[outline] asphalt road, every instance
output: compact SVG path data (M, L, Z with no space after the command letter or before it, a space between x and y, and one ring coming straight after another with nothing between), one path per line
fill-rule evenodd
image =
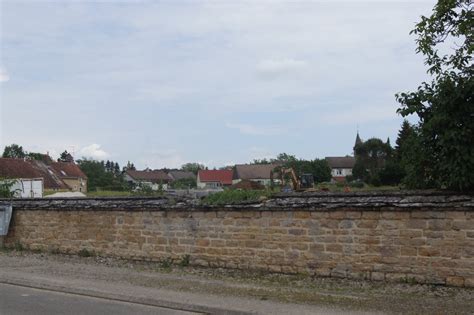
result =
M98 314L102 315L109 314L118 315L127 314L146 314L169 315L192 315L197 313L144 305L90 297L84 296L30 288L12 285L0 284L0 315L32 314L39 315L70 314L82 314L93 315Z

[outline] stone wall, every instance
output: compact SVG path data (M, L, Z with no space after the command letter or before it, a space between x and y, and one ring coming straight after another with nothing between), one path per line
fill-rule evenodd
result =
M18 243L28 248L73 253L86 249L102 255L134 259L158 261L168 258L178 261L189 255L191 264L231 268L254 269L278 272L361 279L400 281L474 287L474 196L432 192L423 193L357 194L315 194L283 195L255 204L233 205L222 207L206 207L197 205L191 201L148 198L82 199L54 200L38 199L13 201L14 214L9 234L4 241L8 247Z

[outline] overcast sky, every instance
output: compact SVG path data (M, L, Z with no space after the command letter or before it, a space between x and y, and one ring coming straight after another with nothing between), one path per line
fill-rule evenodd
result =
M65 149L75 152L75 157L87 156L98 159L112 159L122 164L129 160L141 168L177 167L186 162L197 161L212 167L245 162L286 152L307 159L351 154L358 126L362 139L377 137L394 141L402 119L396 113L395 92L415 89L426 77L422 56L415 54L414 36L408 34L421 15L429 15L435 1L310 1L298 2L268 1L48 1L0 1L1 19L0 92L0 145L21 144L27 151L50 152L54 157Z

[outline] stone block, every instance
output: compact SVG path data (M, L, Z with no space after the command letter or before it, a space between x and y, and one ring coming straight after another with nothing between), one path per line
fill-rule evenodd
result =
M464 286L464 282L465 282L463 277L455 276L450 276L446 278L446 284L450 286L455 286L460 287Z

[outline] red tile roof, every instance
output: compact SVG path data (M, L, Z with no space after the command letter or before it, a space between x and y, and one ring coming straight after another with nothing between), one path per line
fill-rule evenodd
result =
M0 158L0 177L5 178L9 178L13 179L17 178L43 178L44 189L68 189L67 185L57 176L55 172L49 169L47 165L40 161L32 160L17 159L7 158Z
M80 178L87 179L87 177L82 171L77 164L70 162L52 162L49 166L51 167L60 178Z
M199 170L198 175L199 180L202 182L219 182L223 185L230 185L232 184L233 174L233 170Z

